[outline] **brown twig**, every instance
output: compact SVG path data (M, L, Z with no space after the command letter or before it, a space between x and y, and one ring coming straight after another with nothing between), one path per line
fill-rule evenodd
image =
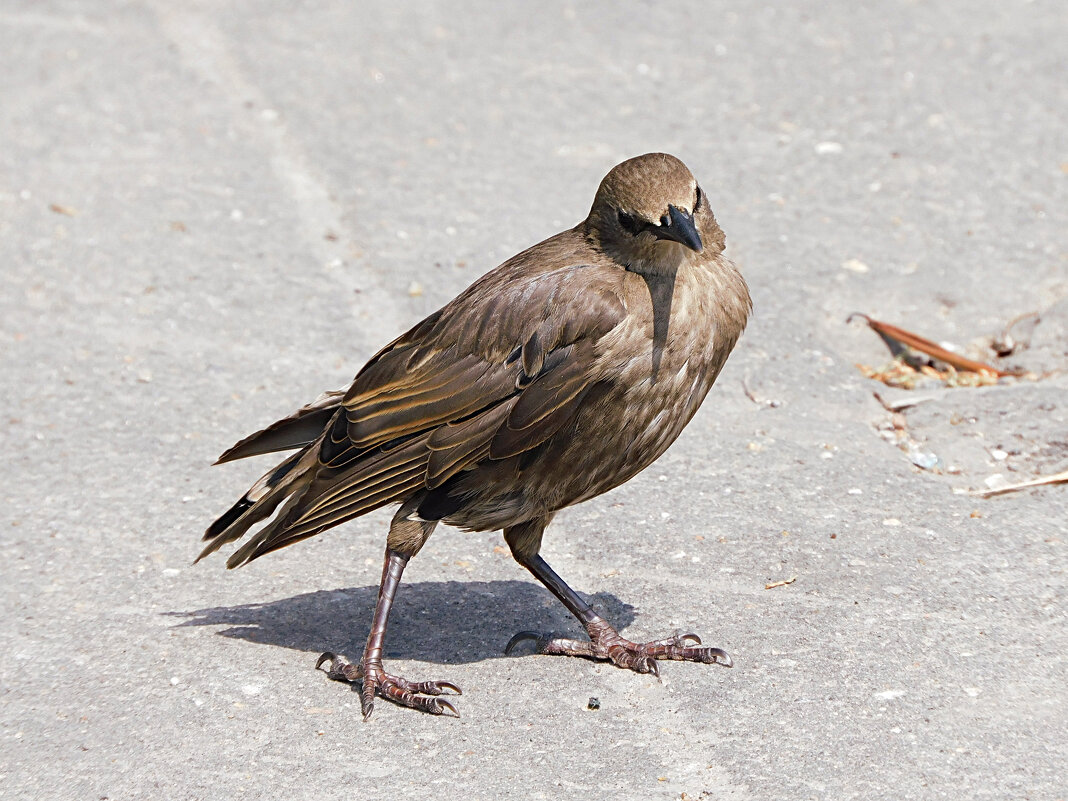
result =
M748 374L743 376L742 381L742 385L743 391L747 398L759 405L774 408L781 406L781 401L772 399L763 399L758 397L751 389L748 384Z
M1068 483L1068 470L1059 473L1001 487L983 490L969 490L968 494L981 497L988 497L999 494L1017 491L1024 489L1040 486L1062 483Z
M794 576L788 579L781 580L769 583L765 585L765 589L771 589L782 586L788 585L793 583L797 580L798 576Z

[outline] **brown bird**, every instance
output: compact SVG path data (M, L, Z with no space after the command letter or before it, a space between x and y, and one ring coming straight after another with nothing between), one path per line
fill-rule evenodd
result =
M557 575L539 554L543 532L557 510L604 493L636 475L663 453L697 411L744 328L752 305L744 279L723 253L725 239L706 198L688 168L674 156L656 153L627 160L607 173L586 220L509 259L372 357L345 391L327 393L308 406L239 442L218 459L222 462L275 451L297 451L267 473L207 531L201 559L278 512L228 558L230 569L388 504L400 503L387 536L385 562L370 634L358 665L328 652L319 657L333 679L361 683L363 717L371 716L375 695L434 714L457 711L441 694L460 689L446 681L414 682L385 672L382 651L389 612L405 567L441 521L475 532L501 529L515 559L551 591L587 629L589 642L521 632L509 644L532 638L539 652L601 659L638 672L658 674L657 658L732 665L728 654L687 634L641 644L626 640Z

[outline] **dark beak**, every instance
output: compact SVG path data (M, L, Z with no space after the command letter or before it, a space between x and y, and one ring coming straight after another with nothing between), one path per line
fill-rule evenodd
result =
M701 252L704 247L697 231L692 215L682 211L673 205L669 204L669 212L662 217L660 226L652 226L648 229L658 239L666 239L680 243L696 252Z

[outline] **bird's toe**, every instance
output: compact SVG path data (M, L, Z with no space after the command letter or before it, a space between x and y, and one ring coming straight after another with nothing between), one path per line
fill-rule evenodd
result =
M352 665L345 656L325 651L318 659L315 666L318 671L324 664L329 663L326 673L331 680L349 682L363 680L363 671L361 665Z

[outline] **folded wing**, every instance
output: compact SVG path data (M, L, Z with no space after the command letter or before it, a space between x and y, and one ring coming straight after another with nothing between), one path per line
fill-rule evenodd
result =
M455 474L483 460L507 458L539 445L568 422L597 376L592 369L597 341L623 320L625 307L610 282L590 281L592 267L575 266L528 276L504 289L491 281L480 283L382 350L361 370L318 436L286 476L293 486L277 516L231 556L227 566L236 566L419 491L438 487ZM240 523L255 512L254 503L221 531L215 531L207 550L240 537L248 528ZM307 433L291 422L292 441ZM243 456L240 442L223 459ZM276 507L281 502L278 490L267 494Z

